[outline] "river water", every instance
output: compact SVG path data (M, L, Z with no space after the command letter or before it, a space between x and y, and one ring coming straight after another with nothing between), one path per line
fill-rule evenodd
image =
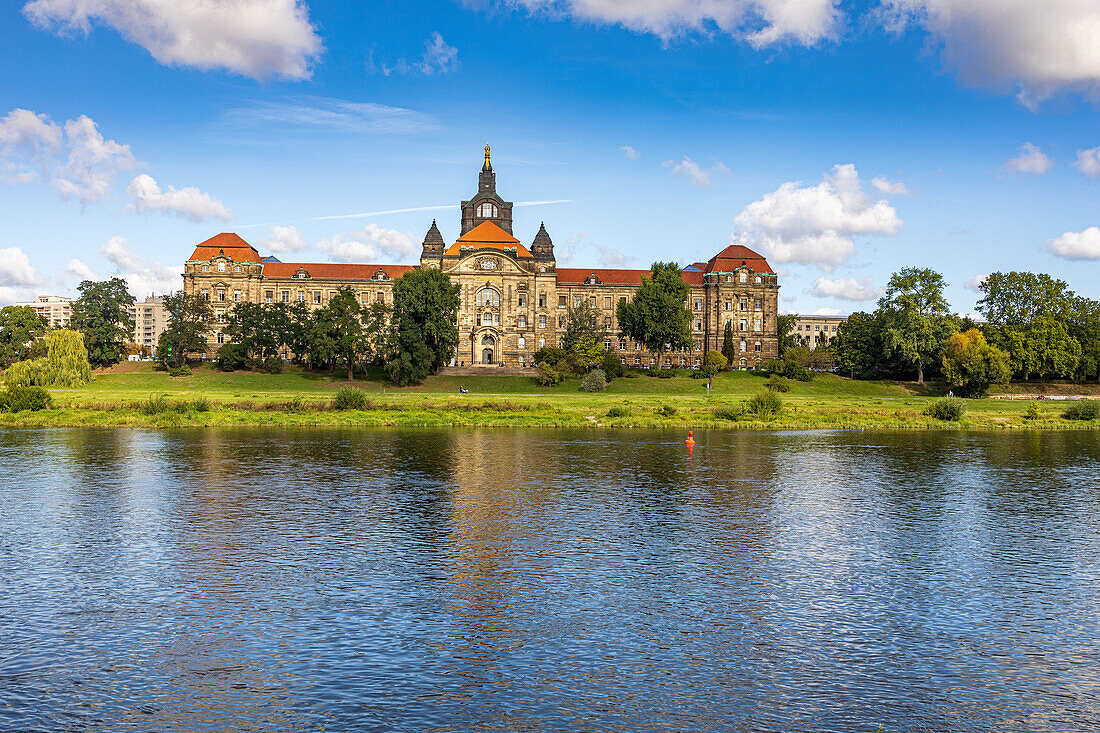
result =
M1096 433L804 432L760 433L702 432L689 458L681 434L666 431L213 429L167 430L0 430L0 731L878 731L1100 731L1100 436Z

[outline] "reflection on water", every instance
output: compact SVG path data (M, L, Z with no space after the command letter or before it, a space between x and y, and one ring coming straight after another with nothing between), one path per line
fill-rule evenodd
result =
M1089 433L703 433L689 459L678 435L666 432L457 430L233 430L65 430L0 432L0 730L160 731L383 730L406 731L679 730L918 731L1069 731L1100 729L1100 439Z

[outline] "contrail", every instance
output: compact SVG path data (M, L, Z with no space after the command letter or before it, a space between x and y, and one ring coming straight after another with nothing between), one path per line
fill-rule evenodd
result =
M285 225L305 222L350 219L367 218L378 216L425 211L446 210L458 208L456 204L428 206L347 214L322 216L279 222L273 222L262 224L240 225L238 229ZM527 207L571 202L571 200L544 200L540 201L533 201L519 202L512 205L515 207Z

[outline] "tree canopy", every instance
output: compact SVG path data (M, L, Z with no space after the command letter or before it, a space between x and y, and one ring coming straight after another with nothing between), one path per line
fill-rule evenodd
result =
M391 358L387 365L387 370L394 384L403 385L418 383L454 358L459 341L457 314L460 303L460 286L452 283L446 274L435 268L422 268L409 271L394 281L393 296Z
M209 302L198 295L190 295L181 290L163 297L163 304L169 319L158 340L157 355L162 362L176 366L184 364L188 353L203 352L206 347L209 330L214 318L214 312Z
M957 330L957 324L950 311L950 307L943 294L945 284L941 275L931 269L906 268L893 274L879 303L879 309L886 318L884 345L903 363L916 368L918 385L924 382L924 371L927 366L939 362L946 339Z
M1007 354L988 343L980 330L971 329L964 332L956 333L949 337L942 356L945 381L958 390L961 396L975 397L982 396L987 392L990 385L1007 383L1012 377Z
M135 323L132 313L135 298L129 293L124 279L116 277L105 281L82 281L79 286L80 297L71 304L71 327L82 332L90 363L94 366L105 366L119 361L125 350L125 344L132 338Z
M669 350L687 350L694 346L690 324L692 315L685 305L690 288L683 280L681 268L674 262L656 262L652 265L650 277L642 276L640 285L631 300L618 302L617 317L623 335L645 345L648 350L657 354L660 368L663 355Z
M16 362L29 357L31 344L46 332L47 324L44 318L40 316L30 306L7 306L0 309L0 368L6 368Z

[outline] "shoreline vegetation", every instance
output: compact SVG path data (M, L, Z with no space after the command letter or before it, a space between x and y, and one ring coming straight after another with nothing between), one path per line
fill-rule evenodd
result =
M282 374L218 371L210 364L199 365L189 376L172 376L147 363L123 363L96 372L91 383L79 388L51 388L52 406L44 411L0 412L0 427L150 427L259 426L492 427L724 428L738 430L854 429L1100 429L1100 419L1066 419L1061 415L1072 402L1018 399L972 399L963 401L966 410L959 420L938 420L929 408L947 392L943 385L854 380L823 372L810 382L791 382L789 392L776 395L781 405L778 413L757 409L758 396L767 394L768 377L744 372L726 372L715 377L709 397L705 381L681 376L668 379L641 377L615 379L603 393L578 392L580 379L569 379L551 388L540 387L532 377L519 376L432 376L416 387L395 388L380 374L347 382L341 375L290 367ZM1051 385L1022 382L993 391L1014 396L1034 393L1100 397L1100 385Z

